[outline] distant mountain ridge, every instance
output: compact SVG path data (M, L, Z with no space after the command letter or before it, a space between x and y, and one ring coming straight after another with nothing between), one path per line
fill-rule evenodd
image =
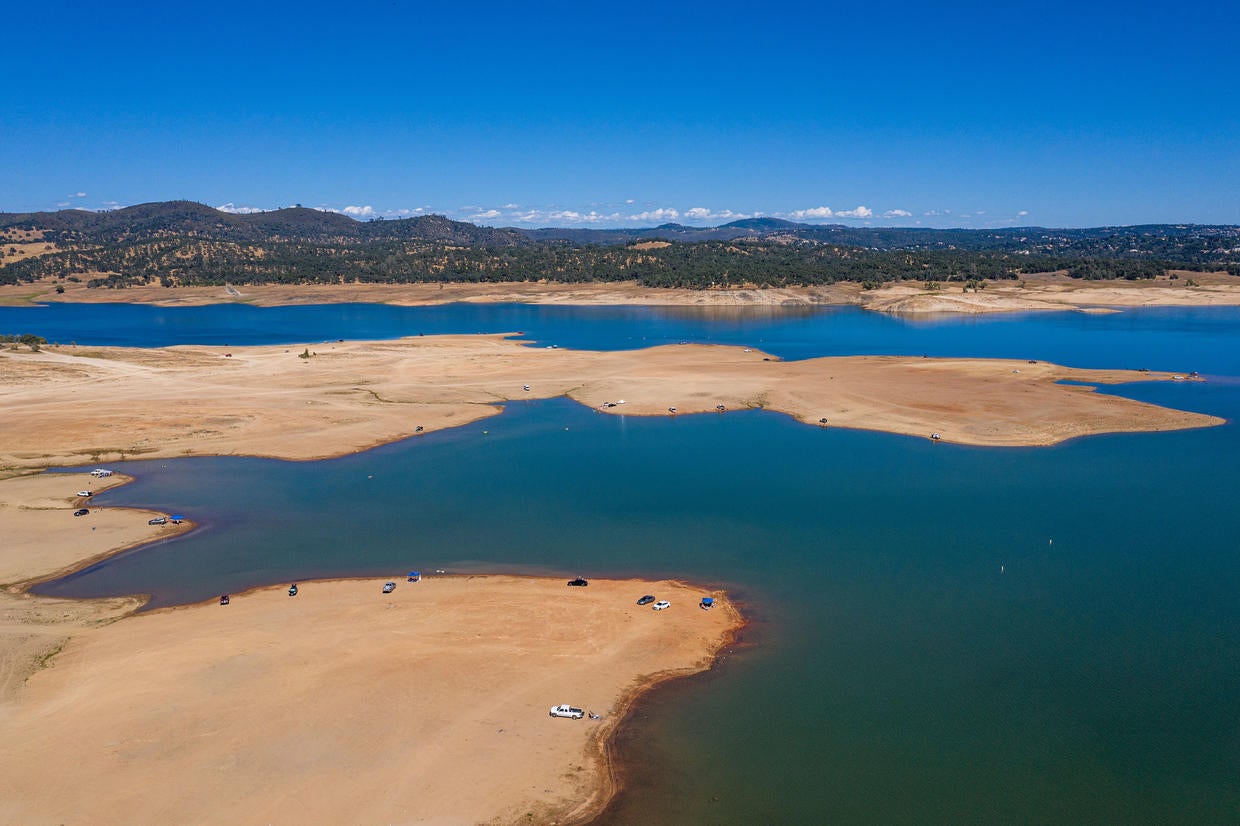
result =
M954 281L974 290L985 280L1020 278L1029 273L1058 272L1085 279L1147 279L1175 270L1240 272L1240 227L1183 225L1086 228L933 229L813 225L773 218L743 219L716 227L692 227L677 223L635 229L491 228L432 214L403 219L359 221L345 215L300 207L245 214L229 213L190 201L169 201L97 213L78 210L0 215L0 280L0 284L28 283L47 278L86 281L88 286L293 283L511 281L552 280L566 282L634 281L654 287L787 286L855 281L869 288L891 281L916 280L936 285Z
M332 241L355 242L377 240L423 240L477 246L508 246L525 243L529 240L515 230L495 229L452 220L440 215L427 215L395 220L358 221L345 215L300 206L246 214L226 212L193 201L167 201L141 204L105 212L78 210L29 213L0 213L0 229L19 228L40 229L65 238L103 243L125 240L143 240L160 236L186 236L217 240L254 243L276 240Z
M269 211L242 214L222 211L201 203L183 200L140 204L104 212L78 210L26 213L0 213L0 230L12 228L39 229L61 240L105 243L177 236L249 243L284 241L359 243L389 241L424 241L474 247L508 247L543 242L612 246L648 240L693 243L774 237L814 244L836 244L875 250L993 250L1025 253L1136 256L1154 254L1176 260L1190 247L1195 260L1206 254L1226 255L1240 249L1240 228L1229 225L1150 225L1065 229L1022 227L993 229L862 227L810 224L769 217L743 219L712 227L695 227L672 222L646 228L491 228L436 215L360 221L339 213L297 206Z

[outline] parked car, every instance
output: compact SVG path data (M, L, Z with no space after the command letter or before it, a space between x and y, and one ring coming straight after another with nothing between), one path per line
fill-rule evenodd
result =
M296 583L290 585L288 591L288 595L291 597L297 596L298 592L298 587Z
M671 603L668 601L657 601L651 608L656 611L661 611L666 609L670 607Z
M93 496L93 492L89 490L79 490L76 495L79 497L89 497Z
M555 706L551 707L550 712L550 717L556 717L574 719L582 719L585 714L583 709L564 704Z
M148 520L148 525L162 525L167 524L168 520L167 517L161 516Z
M639 606L644 606L651 603L655 601L655 596L650 594L642 596L636 603Z
M393 592L397 584L393 581L389 581L384 584L382 591L385 595Z
M74 511L73 515L76 517L87 515L91 512L86 508L82 508Z
M586 579L578 577L568 582L568 586L577 587L583 587L588 586L588 582Z
M228 605L230 601L230 596L227 594L222 594L219 599L219 605Z

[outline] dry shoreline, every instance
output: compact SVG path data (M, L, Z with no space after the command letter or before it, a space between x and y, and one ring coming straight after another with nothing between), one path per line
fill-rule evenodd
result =
M634 351L579 351L534 347L496 335L419 337L390 341L234 348L183 346L162 349L57 347L37 352L0 351L0 401L9 417L0 434L0 470L196 455L251 455L297 460L336 457L437 429L456 427L501 413L504 401L566 396L608 415L679 415L759 408L786 413L807 424L883 431L982 446L1040 446L1098 433L1159 431L1217 425L1223 420L1093 392L1093 385L1171 379L1192 380L1189 374L1072 368L1020 360L851 356L784 362L749 348L719 345L669 345Z
M32 823L72 821L86 811L103 823L166 822L187 803L204 822L265 819L271 822L339 822L367 811L377 821L589 821L617 792L607 745L635 700L667 681L709 669L745 623L724 593L673 581L593 580L587 589L566 589L561 578L469 575L431 577L383 597L374 578L304 581L295 601L269 585L237 593L227 608L210 602L138 613L142 599L62 600L30 595L30 584L101 558L70 560L80 543L60 535L94 517L72 518L75 497L56 496L80 483L85 474L47 474L0 480L0 517L26 505L45 522L42 531L0 548L0 569L19 581L0 592L0 821ZM348 795L320 779L375 752L374 740L393 744ZM127 531L112 554L149 540L146 511L107 507L107 514L128 516ZM599 721L547 720L546 705L568 700L603 712ZM356 713L365 706L398 707L415 697L417 724ZM66 788L44 782L69 753L77 755L74 782ZM660 613L632 605L635 595L649 591L673 601L673 609ZM695 601L705 594L717 598L715 611L697 611ZM480 674L491 675L502 692L478 687ZM39 543L56 546L33 558L24 551ZM402 683L417 673L417 694L410 696ZM513 737L487 735L495 721ZM462 719L456 709L462 701L477 712ZM93 480L97 490L129 479ZM282 737L295 742L276 749L268 741ZM293 718L279 713L290 704L299 710ZM412 736L393 737L393 726ZM224 684L211 675L231 674Z
M856 305L868 310L906 315L961 314L1041 310L1096 310L1109 308L1153 306L1240 306L1240 278L1223 273L1172 271L1167 275L1142 281L1080 281L1059 273L1030 274L1019 281L991 281L983 291L962 292L956 282L931 291L919 282L899 282L868 291L852 281L816 287L691 289L642 287L635 282L579 283L546 282L411 284L369 284L365 283L207 287L130 287L123 289L89 289L83 283L45 281L0 287L0 305L58 302L101 303L140 303L167 306L197 306L222 303L244 303L260 306L341 303L387 303L404 306L433 305L457 302L592 305L689 306L725 308L830 305Z
M631 706L660 683L709 669L745 625L726 595L675 582L599 581L566 597L562 580L531 577L433 577L415 587L401 583L392 602L374 600L374 580L304 581L305 594L290 601L281 588L259 587L237 595L228 609L209 603L141 613L141 599L55 600L29 595L28 587L173 531L151 530L148 512L111 507L79 519L65 516L81 501L39 508L64 491L117 483L59 474L0 480L0 518L15 541L0 553L0 612L0 821L55 822L87 811L117 812L114 823L175 820L186 798L213 820L407 819L416 805L440 806L430 817L506 823L524 819L587 821L603 810L618 786L609 745ZM0 435L0 472L116 459L243 454L310 460L352 452L422 432L459 426L498 413L497 402L566 396L608 415L678 415L755 407L784 412L807 424L873 429L979 445L1044 445L1092 433L1181 429L1219 424L1218 418L1153 406L1059 382L1070 380L1100 384L1190 377L1125 370L1084 370L1022 360L853 357L784 362L748 348L692 345L606 353L537 348L496 336L437 336L384 342L343 342L302 347L49 348L40 353L0 351L0 402L10 416ZM544 683L561 672L574 674L581 701L609 711L583 741L556 741L566 728L524 728L540 706L575 698ZM517 705L504 705L485 730L460 719L452 703L476 687L472 675L503 672L507 692L527 678L531 657L542 664ZM503 766L488 765L489 808L463 814L458 807L485 781L467 771L492 751L506 746L495 733L521 731L521 749ZM342 762L371 780L346 809L316 795ZM364 707L405 708L414 694L400 680L419 674L418 698L438 685L444 704L393 720L355 711ZM69 791L41 782L68 753L87 754ZM674 610L655 615L632 608L633 591L673 594ZM331 731L326 742L309 737L280 712L287 704ZM399 752L398 769L365 763L376 741ZM449 765L456 781L420 787L408 780ZM364 656L343 673L320 655L326 638L338 657ZM589 652L554 629L588 627ZM630 668L611 683L583 690L619 662ZM714 612L688 611L703 592L721 600ZM530 743L557 760L531 771ZM498 708L493 695L472 695L469 707ZM220 786L222 775L231 783L262 777L259 788ZM663 624L613 639L652 617ZM612 646L624 655L601 661L598 647ZM15 499L41 514L5 511ZM570 598L583 613L555 613ZM273 808L271 788L293 804ZM400 602L413 590L429 604ZM541 639L541 650L522 649L525 639ZM404 790L393 816L392 788ZM349 681L355 671L369 674L364 684Z

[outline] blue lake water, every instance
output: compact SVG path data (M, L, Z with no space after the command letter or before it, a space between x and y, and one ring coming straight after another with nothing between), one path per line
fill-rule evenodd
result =
M380 339L450 333L519 333L538 344L598 350L629 349L684 341L749 345L791 360L824 355L878 354L1036 358L1072 365L1206 371L1199 361L1212 356L1234 357L1240 308L1159 308L1100 315L1071 312L992 314L969 317L915 319L873 313L850 307L583 307L512 304L403 307L377 304L342 304L263 308L242 304L175 307L129 304L51 304L38 306L0 306L0 334L32 333L62 344L156 347L179 344L242 345L311 343L339 339Z
M143 505L187 514L202 526L184 538L137 549L39 590L61 596L148 592L159 606L259 584L346 574L389 576L411 568L680 577L727 586L756 619L744 644L709 675L661 690L641 707L620 742L630 790L603 819L613 823L1237 822L1240 816L1240 522L1234 477L1240 452L1240 317L1238 310L1149 310L1101 316L1065 312L913 323L848 309L743 314L622 308L504 307L374 308L224 308L262 315L226 317L228 343L293 342L440 332L515 331L562 346L613 348L681 340L743 342L792 359L835 352L1028 357L1082 365L1202 371L1210 382L1128 385L1114 393L1227 417L1228 425L1196 431L1093 437L1051 448L979 449L891 435L812 428L762 410L652 420L600 415L565 399L511 403L502 416L335 460L307 463L217 457L118 464L140 481L97 497L96 505ZM82 328L33 308L0 308L0 328L86 344L166 344L131 307L89 307ZM180 341L208 341L210 324L199 316Z

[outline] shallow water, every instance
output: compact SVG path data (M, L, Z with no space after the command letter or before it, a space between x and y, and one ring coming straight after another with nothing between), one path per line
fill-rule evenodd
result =
M694 328L728 341L763 332L771 351L790 357L833 351L1016 355L1091 366L1142 366L1209 373L1210 383L1129 385L1116 393L1228 417L1229 425L1197 431L1093 437L1052 448L979 449L898 436L807 427L767 411L648 419L600 415L565 399L511 403L503 416L336 460L308 463L218 457L120 464L140 481L99 496L96 505L140 504L186 514L203 526L184 538L133 551L40 590L62 595L150 592L158 606L258 584L344 574L396 575L410 568L679 577L726 585L758 619L747 640L713 675L657 693L643 705L622 744L632 790L606 818L615 823L986 822L1235 822L1240 809L1240 525L1232 475L1240 447L1240 313L1183 311L1094 316L1067 313L914 325L849 310L758 320L658 319L646 314L601 321L588 309L554 321L560 344L613 346L627 335L689 340ZM516 328L547 336L533 322Z

